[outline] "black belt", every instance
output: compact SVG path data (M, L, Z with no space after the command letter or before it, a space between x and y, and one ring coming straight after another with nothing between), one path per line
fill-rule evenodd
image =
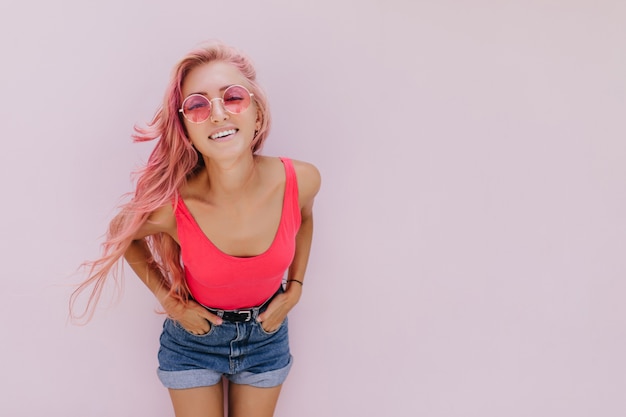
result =
M205 306L206 309L226 321L233 322L248 322L254 318L268 306L270 302L274 299L276 295L283 292L282 284L278 291L271 297L260 306L249 309L237 310L222 310L210 308Z

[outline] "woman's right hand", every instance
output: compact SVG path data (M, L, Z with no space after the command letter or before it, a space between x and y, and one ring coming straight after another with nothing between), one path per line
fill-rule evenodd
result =
M210 330L212 325L222 325L222 319L211 313L195 301L191 300L185 305L181 302L176 300L172 300L164 306L164 307L169 317L176 321L189 332L196 335L202 335L208 333Z

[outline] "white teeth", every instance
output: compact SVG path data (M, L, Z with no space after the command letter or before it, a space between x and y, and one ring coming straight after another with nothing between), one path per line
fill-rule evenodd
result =
M210 136L211 139L216 139L230 135L236 133L236 129L230 129L232 130L227 130L216 133Z

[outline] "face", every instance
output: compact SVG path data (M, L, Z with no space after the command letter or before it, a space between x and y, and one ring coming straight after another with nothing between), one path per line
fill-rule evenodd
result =
M237 104L248 100L244 90L229 87L235 85L240 85L250 90L249 83L236 67L226 62L216 61L196 67L187 74L182 86L183 100L192 95L200 95L209 99L211 108L209 117L205 121L198 123L192 123L184 117L182 119L190 140L196 149L207 158L219 159L235 157L245 152L251 153L251 146L255 132L261 128L261 116L253 97L246 109L237 114L228 111L227 107L238 112ZM184 107L192 109L200 105L206 106L206 101L194 96L186 102L192 105Z

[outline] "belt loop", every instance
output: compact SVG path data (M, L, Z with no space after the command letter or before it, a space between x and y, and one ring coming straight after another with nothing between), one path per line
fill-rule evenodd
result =
M217 309L216 314L219 318L223 318L224 312L224 310L218 310Z
M255 308L251 309L252 313L252 319L256 321L259 315L260 307L253 307Z

